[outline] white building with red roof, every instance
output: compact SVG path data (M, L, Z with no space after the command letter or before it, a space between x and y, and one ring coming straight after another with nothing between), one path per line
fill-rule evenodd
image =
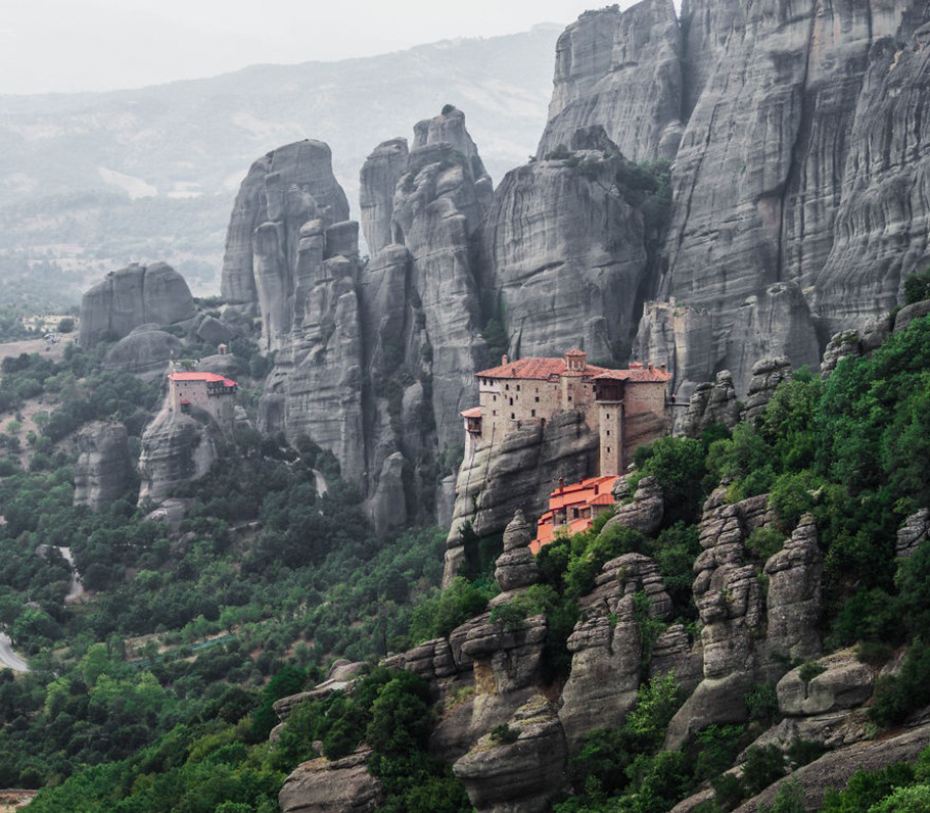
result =
M237 382L214 373L204 372L173 372L168 375L169 385L168 411L188 414L195 409L205 410L218 422L225 432L231 435L235 421L235 394L239 388Z

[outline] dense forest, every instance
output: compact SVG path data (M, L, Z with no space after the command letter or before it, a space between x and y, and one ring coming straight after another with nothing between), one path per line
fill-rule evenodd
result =
M39 810L218 811L277 810L277 793L287 773L315 754L314 741L333 759L350 753L363 739L372 750L369 770L383 781L387 811L470 810L462 785L426 748L431 728L449 709L436 706L422 678L377 667L379 658L442 635L484 610L497 591L492 572L500 541L466 537L469 555L460 578L440 593L444 530L414 527L393 539L377 539L366 523L357 491L339 479L337 462L305 436L294 443L241 428L234 453L180 495L193 501L179 529L147 518L152 506L134 504L135 483L127 483L126 497L97 513L73 504L74 430L97 418L122 421L136 444L161 395L158 386L101 369L106 345L89 352L70 344L61 362L25 355L3 360L0 407L11 414L41 394L55 404L26 438L6 423L0 465L0 624L30 661L31 672L0 678L0 786L43 788L31 806ZM759 570L808 513L816 519L824 562L824 636L828 650L855 645L863 663L884 664L905 644L908 652L898 675L880 681L869 715L876 732L898 725L930 701L930 651L920 636L930 614L930 546L926 542L909 559L895 560L895 534L908 514L930 505L930 320L924 317L890 338L868 358L844 359L827 380L801 369L777 390L760 419L733 427L713 426L700 438L666 437L637 453L634 479L656 476L670 510L654 539L599 518L590 530L544 547L537 559L544 581L491 611L491 622L513 629L540 612L547 617L545 680L559 686L572 668L566 642L602 564L626 552L645 553L658 562L678 620L699 637L700 623L691 592L702 504L714 489L724 488L727 502L767 493L779 527L756 531L748 544ZM684 751L662 751L665 728L685 697L668 675L643 683L637 705L620 729L592 731L571 765L571 791L553 808L560 813L600 810L664 811L705 782L715 790L701 813L727 810L821 753L820 745L800 741L786 754L775 748L749 747L741 776L726 772L735 757L779 716L773 684L754 684L746 695L750 723L704 728ZM826 810L923 810L930 795L930 751L917 763L858 775L826 800ZM372 664L350 694L339 692L300 705L273 745L274 701L316 685L337 656ZM265 372L254 347L242 341L234 347L245 383L242 402L254 409L256 378ZM649 617L647 597L637 595L645 653L666 625ZM70 549L90 601L65 603L72 572L60 549ZM800 788L788 782L771 810L803 810ZM922 277L909 283L910 298L924 297ZM318 494L315 472L324 473L329 491ZM504 742L511 733L504 724L493 734Z

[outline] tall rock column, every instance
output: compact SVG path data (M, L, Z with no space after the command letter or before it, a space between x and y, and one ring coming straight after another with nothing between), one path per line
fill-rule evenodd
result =
M400 453L416 490L413 506L422 517L430 515L436 476L432 468L440 454L461 444L461 410L471 406L476 396L474 374L486 362L486 345L481 336L482 318L474 262L474 237L485 218L494 190L465 124L464 113L447 105L439 116L415 124L412 148L400 137L380 144L370 155L361 172L362 228L373 257L359 278L364 329L364 372L370 387L365 405L367 469L372 473L388 471L385 461ZM375 476L370 483L371 510L384 503L394 485Z
M241 187L230 222L221 288L229 306L261 317L263 349L277 352L275 367L267 380L260 406L260 426L265 430L283 430L291 441L304 434L336 456L345 478L366 488L365 439L362 416L362 332L358 291L358 224L348 220L348 202L332 171L331 151L325 143L307 140L278 148L254 163Z

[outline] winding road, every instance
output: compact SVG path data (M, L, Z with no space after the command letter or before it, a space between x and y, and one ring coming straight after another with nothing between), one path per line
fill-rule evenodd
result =
M0 665L19 672L29 672L28 664L21 658L13 652L11 639L4 633L0 633Z

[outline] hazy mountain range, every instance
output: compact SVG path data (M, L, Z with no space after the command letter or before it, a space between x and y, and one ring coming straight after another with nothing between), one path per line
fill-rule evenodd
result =
M286 66L260 65L217 77L107 93L0 97L0 251L53 259L91 280L102 270L135 261L168 260L189 277L196 293L216 293L227 222L237 188L253 161L276 146L305 138L317 138L332 145L336 175L347 191L356 218L358 174L364 159L379 142L399 135L410 137L410 121L435 115L446 102L466 110L472 130L495 182L536 148L551 93L553 53L560 27L541 24L527 33L493 38L445 41L376 57Z

